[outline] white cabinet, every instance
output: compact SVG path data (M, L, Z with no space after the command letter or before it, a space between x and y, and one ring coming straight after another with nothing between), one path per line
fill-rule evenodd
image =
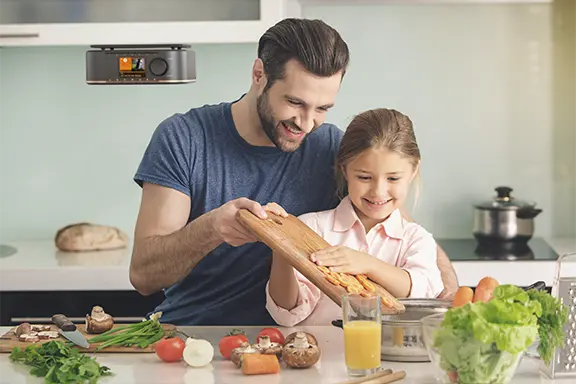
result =
M554 0L0 0L0 46L72 45L169 44L236 43L254 43L272 25L285 17L301 17L301 7L309 4L330 6L335 5L390 4L403 5L426 4L467 4L490 3L498 4L549 3Z
M555 0L299 0L301 5L353 5L357 6L364 5L461 5L484 4L534 4L551 3Z
M261 35L271 26L283 18L300 16L299 0L0 0L0 46L140 44L182 43L187 44L216 43L238 43L257 42Z

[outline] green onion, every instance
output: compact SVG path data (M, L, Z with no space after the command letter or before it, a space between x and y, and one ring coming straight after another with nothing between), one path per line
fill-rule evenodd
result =
M90 344L99 343L103 343L97 347L95 352L105 348L113 346L136 346L140 348L145 348L158 341L164 336L165 332L161 324L158 320L161 315L161 311L152 315L149 320L144 320L138 323L121 326L110 330L88 340Z

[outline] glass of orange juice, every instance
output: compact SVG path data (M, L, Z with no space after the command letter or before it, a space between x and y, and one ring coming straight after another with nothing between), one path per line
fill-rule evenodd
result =
M376 295L365 297L355 294L344 294L342 299L345 359L349 376L364 376L375 373L381 367L381 311L380 304L381 300L380 296Z

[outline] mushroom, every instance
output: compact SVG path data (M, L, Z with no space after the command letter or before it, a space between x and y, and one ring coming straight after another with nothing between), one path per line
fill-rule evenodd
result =
M17 327L15 333L17 337L20 337L22 335L28 335L32 332L32 328L30 324L26 322L24 322Z
M282 350L283 346L279 343L275 342L271 342L270 337L266 335L261 335L259 339L258 343L253 345L253 347L259 350L261 354L271 354L276 355L279 360L282 355Z
M50 339L55 339L59 337L59 335L57 331L39 331L36 336L41 340Z
M39 341L39 337L36 335L26 334L22 334L18 336L18 340L23 342L27 342L34 343Z
M113 327L114 323L113 317L108 314L104 312L103 308L99 306L94 306L91 311L91 315L86 315L86 319L85 324L86 332L90 334L100 334L105 332L109 330Z
M241 365L241 356L244 354L260 354L260 349L256 348L248 343L249 342L242 342L240 346L232 350L231 354L230 355L230 360L238 367L242 366Z
M315 344L310 343L308 340L309 335L304 332L296 332L293 338L283 346L282 358L286 363L289 366L293 368L307 368L312 366L319 360L321 353L319 347Z
M318 345L317 339L311 334L306 332L293 332L286 337L284 342L284 346L289 343L293 342L295 338L298 333L303 333L306 335L308 343L315 345Z
M32 325L31 328L32 332L38 332L47 331L51 331L51 326L49 325Z

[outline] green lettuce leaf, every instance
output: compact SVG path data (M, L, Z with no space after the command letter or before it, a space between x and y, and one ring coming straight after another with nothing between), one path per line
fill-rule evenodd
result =
M507 382L509 374L514 370L521 355L540 336L539 351L543 360L548 363L555 348L563 343L563 325L567 320L567 308L547 293L533 290L525 291L514 285L500 285L494 290L492 299L488 302L480 302L470 303L447 311L441 326L434 338L434 346L440 356L440 367L447 372L456 372L458 383L488 383L492 384Z

